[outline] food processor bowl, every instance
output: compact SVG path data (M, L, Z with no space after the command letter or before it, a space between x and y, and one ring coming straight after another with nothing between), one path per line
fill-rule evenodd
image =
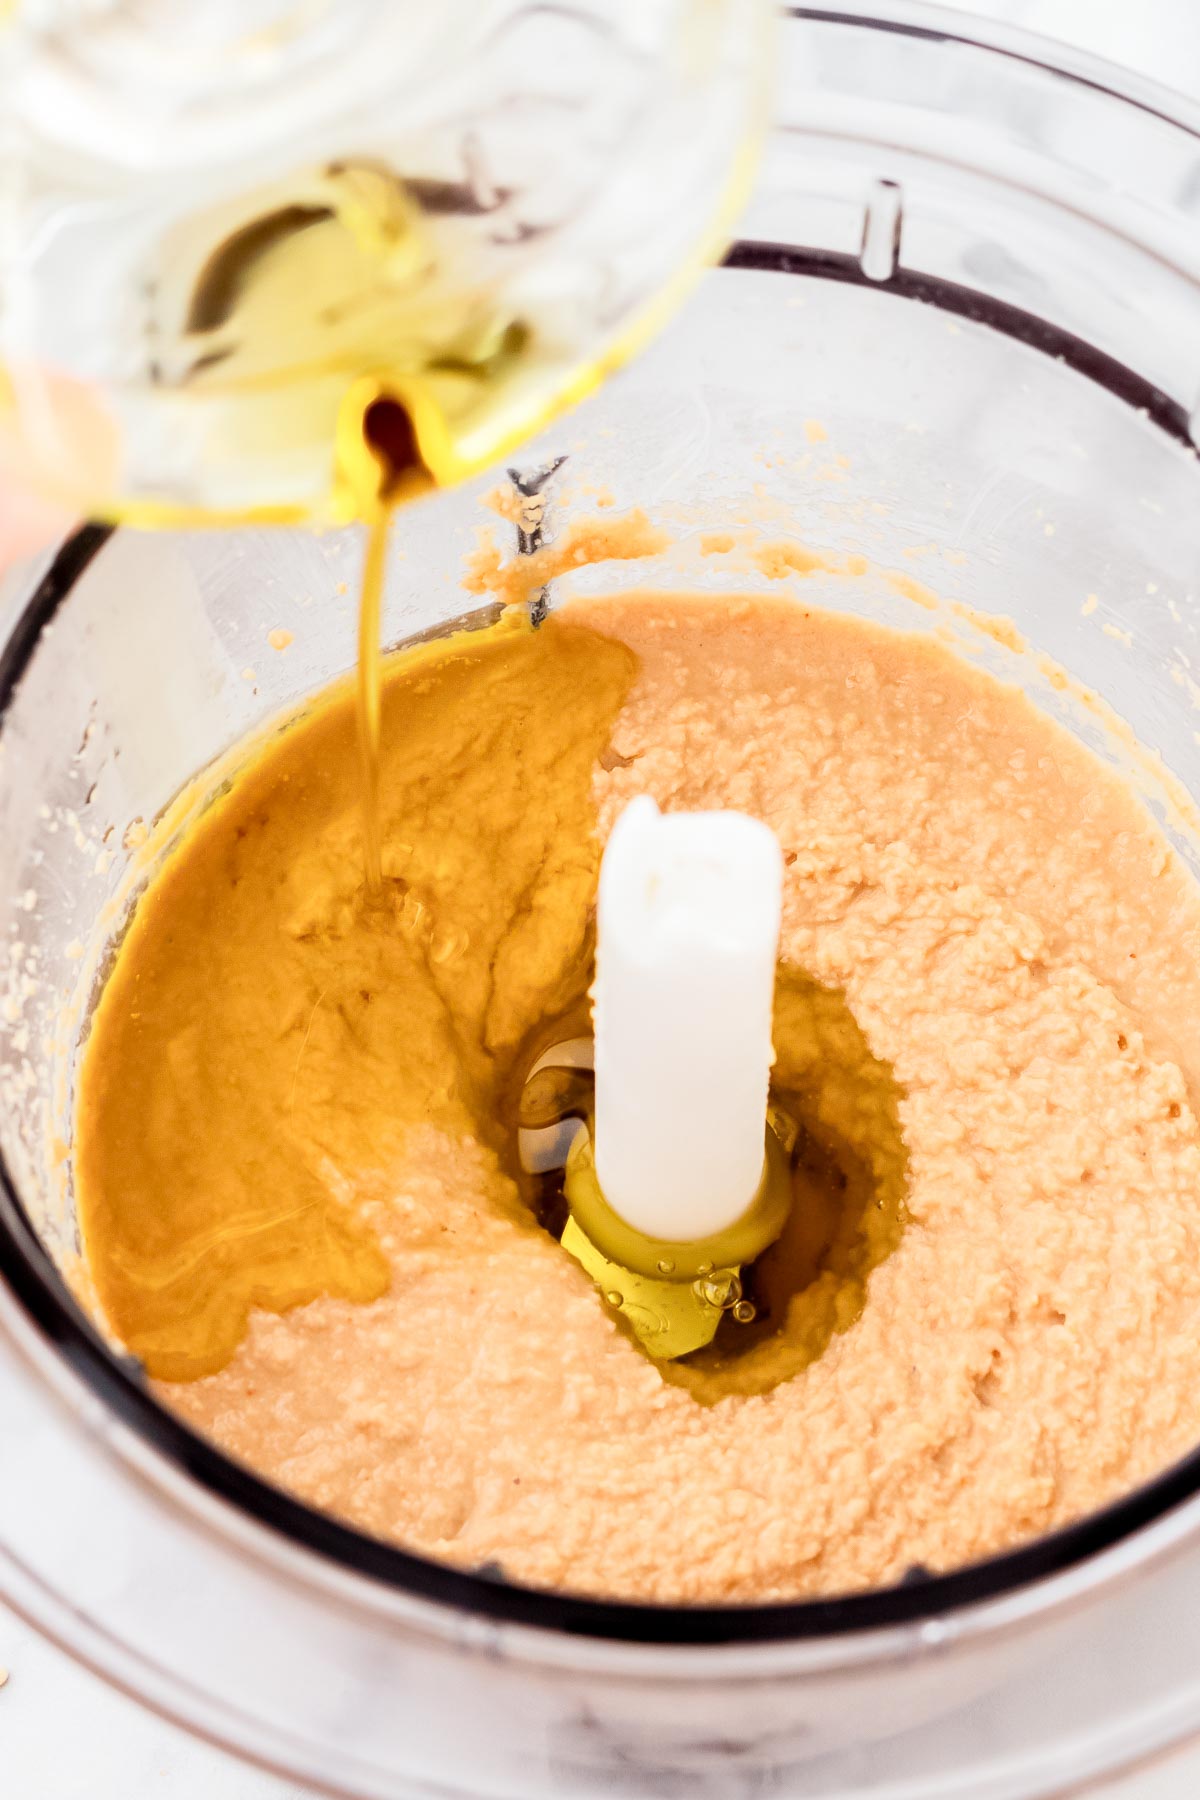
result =
M542 1800L863 1796L894 1800L1043 1795L1141 1757L1200 1727L1200 1451L1101 1513L970 1568L841 1598L731 1608L621 1604L539 1591L429 1561L367 1537L262 1481L175 1420L81 1308L69 1151L73 1071L104 956L153 857L209 790L229 749L352 666L359 539L278 531L152 536L88 529L5 590L7 640L0 658L0 1153L0 1594L108 1679L228 1748L341 1795ZM577 570L554 595L643 585L779 591L946 638L1034 698L1136 781L1182 855L1198 864L1189 795L1200 793L1200 477L1189 433L1200 381L1200 116L1181 99L1038 40L999 31L969 40L936 8L792 10L785 24L777 127L741 239L654 350L525 454L530 469L562 453L558 513L643 505L674 537L659 558ZM439 631L474 606L461 573L483 517L483 482L405 511L396 530L385 605L388 642ZM778 582L704 539L719 530L867 556L866 575Z

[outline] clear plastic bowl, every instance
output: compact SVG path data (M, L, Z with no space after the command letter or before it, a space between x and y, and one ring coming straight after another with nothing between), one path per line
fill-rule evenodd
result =
M128 874L127 826L153 819L191 776L248 730L351 665L357 539L286 532L140 537L87 531L9 592L12 624L0 661L0 910L5 946L0 983L0 1443L0 1593L78 1655L150 1704L244 1754L345 1795L595 1800L600 1796L870 1795L882 1800L1045 1794L1154 1750L1200 1725L1200 1453L1079 1525L967 1570L839 1600L734 1609L613 1605L544 1593L442 1567L359 1535L263 1483L175 1422L72 1302L62 1272L74 1247L66 1139L73 1049L95 975L82 951ZM1199 477L1188 424L1200 384L1200 116L1181 99L1026 36L967 41L947 15L909 6L887 18L797 10L785 28L778 125L742 239L655 350L526 455L531 466L565 449L577 491L591 483L676 525L679 543L655 565L581 572L576 586L729 581L697 548L698 528L746 520L905 568L950 599L1011 618L1029 641L1113 707L1192 794L1200 793ZM465 609L460 563L479 523L478 488L443 496L404 515L389 581L386 628L392 642L437 628ZM973 633L972 649L1110 755L1099 717L994 638ZM867 581L808 594L919 631L972 627ZM277 624L295 634L286 655L266 645Z

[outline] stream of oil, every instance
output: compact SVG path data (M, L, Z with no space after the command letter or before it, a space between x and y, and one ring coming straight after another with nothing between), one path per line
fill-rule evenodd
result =
M368 524L359 604L358 627L356 708L361 775L361 803L365 883L369 897L382 892L382 840L380 810L380 778L383 658L381 635L382 597L392 508L380 507Z
M462 478L461 438L493 434L497 453L512 434L519 377L538 353L529 325L502 305L484 304L475 283L464 283L443 242L446 219L478 213L481 204L468 187L407 181L379 164L350 159L330 163L289 204L271 204L224 235L204 259L194 280L178 352L182 384L191 402L223 423L225 449L252 444L272 455L323 440L333 423L335 477L331 499L337 514L351 513L367 530L359 609L357 728L360 747L364 868L368 897L378 898L382 885L379 791L382 688L381 604L391 516L401 502ZM555 385L522 436L556 415L562 404ZM424 449L418 445L409 405L420 406L425 420ZM559 373L587 379L587 358L578 370Z
M352 472L355 508L366 530L358 613L356 711L360 764L362 829L365 884L368 898L379 899L383 886L380 788L383 672L382 604L392 520L401 496L424 491L431 484L422 466L408 411L394 400L380 396L363 409L360 423L351 416L346 429L360 429L363 443L342 456L343 467Z

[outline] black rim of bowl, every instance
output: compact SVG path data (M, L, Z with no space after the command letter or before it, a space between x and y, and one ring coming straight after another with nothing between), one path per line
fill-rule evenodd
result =
M524 1586L499 1575L455 1569L374 1538L313 1508L259 1477L193 1431L155 1399L136 1360L113 1353L75 1302L33 1226L0 1153L0 1275L37 1329L72 1371L144 1440L184 1470L208 1493L239 1508L256 1522L349 1571L440 1606L528 1627L610 1641L685 1646L812 1640L877 1631L968 1609L1076 1568L1200 1493L1200 1448L1127 1496L1078 1522L985 1561L939 1576L915 1567L895 1586L827 1598L766 1604L692 1605L608 1601ZM1083 340L986 294L900 269L887 283L867 282L855 258L801 247L743 240L732 247L726 266L860 283L969 318L1072 366L1190 448L1186 414L1177 401ZM0 651L0 729L45 628L112 531L88 524L63 545Z

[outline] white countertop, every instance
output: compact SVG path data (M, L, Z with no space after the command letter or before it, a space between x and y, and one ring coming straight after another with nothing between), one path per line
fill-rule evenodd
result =
M77 1666L20 1620L0 1607L0 1667L10 1677L0 1691L0 1795L3 1800L308 1800L308 1790L241 1764L157 1719ZM1119 0L943 0L954 11L985 14L1084 45L1192 93L1200 94L1200 4L1195 0L1140 0L1136 7ZM1200 1744L1089 1793L1097 1800L1191 1800L1200 1790Z

